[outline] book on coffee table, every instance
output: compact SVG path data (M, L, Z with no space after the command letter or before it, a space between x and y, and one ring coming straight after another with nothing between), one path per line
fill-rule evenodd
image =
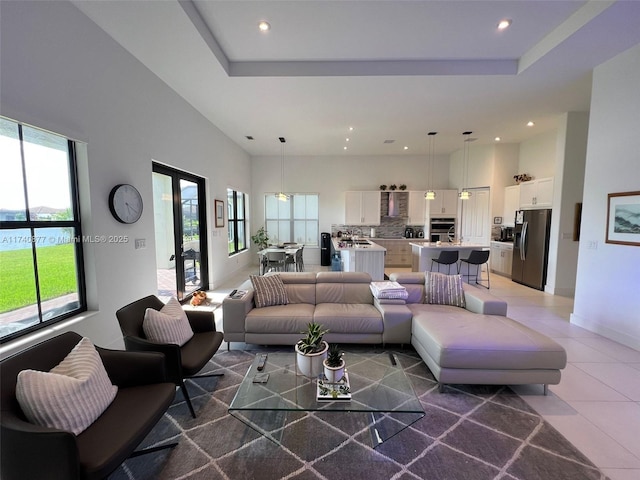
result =
M319 374L317 381L317 401L323 401L327 402L336 401L351 401L351 393L349 379L346 369L343 378L337 383L329 383L323 374Z

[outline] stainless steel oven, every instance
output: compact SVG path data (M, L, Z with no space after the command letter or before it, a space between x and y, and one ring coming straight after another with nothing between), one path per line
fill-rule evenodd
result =
M455 238L455 218L430 218L430 231L429 233L431 242L435 242L440 241L444 242L449 241L449 238Z

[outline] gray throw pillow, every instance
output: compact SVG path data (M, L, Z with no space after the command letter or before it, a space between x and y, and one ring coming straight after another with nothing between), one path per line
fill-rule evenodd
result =
M280 276L276 275L263 276L249 275L255 292L254 296L254 300L257 308L278 305L285 305L289 303L287 292Z
M442 273L426 271L425 274L425 303L431 304L450 305L465 308L465 301L462 278L462 275L447 275Z

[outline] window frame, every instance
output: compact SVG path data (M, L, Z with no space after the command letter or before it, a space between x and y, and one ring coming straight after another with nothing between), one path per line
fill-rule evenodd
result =
M49 131L5 117L0 118L15 123L18 128L18 140L20 144L20 158L23 175L22 181L25 198L25 220L0 221L0 231L5 232L13 230L29 230L32 239L37 239L36 230L43 228L69 228L74 230L73 239L83 239L78 179L76 142L63 135ZM28 194L28 180L25 167L25 158L23 126L33 129L38 130L65 138L67 143L67 154L71 207L73 214L73 220L32 220L31 215ZM31 241L31 252L36 300L32 305L36 305L38 323L9 334L0 337L0 344L8 342L55 324L87 311L86 280L83 246L83 241L73 241L76 264L76 279L77 283L78 307L48 319L42 317L50 311L43 312L43 301L41 297L42 286L38 272L38 241Z
M267 217L267 205L268 201L274 198L276 194L265 194L264 201L265 211L264 215L265 219L265 226L275 223L279 226L284 224L288 224L289 234L287 238L280 238L278 227L278 232L274 232L266 228L271 241L275 243L291 242L296 241L295 236L295 226L296 222L302 222L306 223L311 222L315 222L315 229L318 234L315 243L303 242L306 246L313 248L320 246L319 239L319 205L320 195L317 193L306 193L299 192L295 193L288 193L288 198L285 203L288 205L289 211L288 219ZM315 197L318 208L316 212L316 218L299 218L295 216L296 208L296 198L303 197L306 203L308 197ZM276 201L281 202L281 200Z
M228 243L230 246L231 242L230 234L233 233L233 250L229 249L228 255L232 256L247 250L247 203L248 195L243 192L238 191L231 188L227 188L227 221ZM238 233L240 229L239 224L243 224L244 240L244 248L239 248L239 237ZM242 218L238 218L238 195L242 195ZM233 218L230 217L228 213L231 209L233 212ZM234 201L229 202L230 193Z

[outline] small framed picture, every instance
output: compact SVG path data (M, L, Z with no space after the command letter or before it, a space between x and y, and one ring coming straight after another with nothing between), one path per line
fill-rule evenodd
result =
M493 224L498 225L503 223L503 217L499 216L497 216L493 218Z
M220 200L215 200L215 228L224 227L224 201Z
M625 245L640 246L640 191L633 192L611 193L608 196L606 243Z

